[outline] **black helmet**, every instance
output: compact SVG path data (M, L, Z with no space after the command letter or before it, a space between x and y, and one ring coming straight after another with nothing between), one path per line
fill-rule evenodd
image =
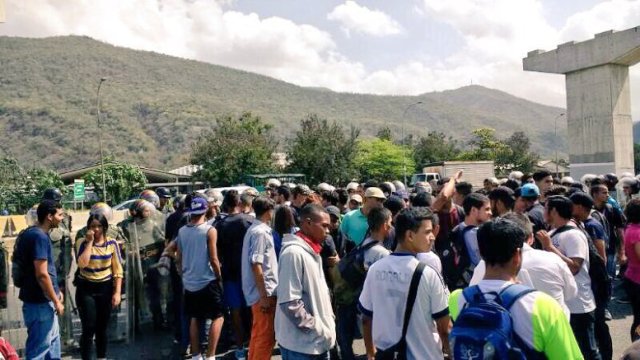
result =
M169 190L165 187L157 187L155 191L158 196L162 198L171 198L172 196Z
M605 183L606 181L607 185L615 186L618 182L619 181L617 175L612 173L611 173L604 175Z
M56 202L60 202L62 199L62 194L60 190L56 188L49 188L44 191L44 192L41 199L44 200L52 200Z

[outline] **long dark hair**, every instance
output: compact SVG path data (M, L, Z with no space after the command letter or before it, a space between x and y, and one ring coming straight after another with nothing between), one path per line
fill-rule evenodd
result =
M295 226L295 222L292 209L288 206L278 206L275 212L274 219L274 229L281 237L285 234L290 233L294 226Z
M102 228L103 228L103 232L102 236L106 239L106 237L109 226L107 218L102 214L101 213L97 213L95 214L91 214L88 219L87 224L87 229L89 229L91 224L94 220L96 220L100 223Z

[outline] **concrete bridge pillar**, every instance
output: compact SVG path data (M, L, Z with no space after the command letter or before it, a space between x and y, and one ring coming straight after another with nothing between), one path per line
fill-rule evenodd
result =
M579 43L571 42L559 45L555 50L546 52L539 50L530 52L523 62L524 70L564 74L566 82L568 141L572 176L577 179L587 173L602 174L612 172L619 174L626 172L634 173L633 142L629 77L628 67L640 61L640 28L633 28L619 32L609 31L596 35L594 39Z

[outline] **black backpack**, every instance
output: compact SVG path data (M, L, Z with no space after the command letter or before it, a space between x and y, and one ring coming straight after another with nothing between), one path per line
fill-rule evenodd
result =
M359 289L363 286L366 275L366 271L364 268L364 255L365 251L380 243L373 241L365 245L360 245L353 249L343 258L338 262L338 270L343 280L351 287L355 289Z
M593 240L585 230L579 227L572 227L566 224L565 226L558 228L553 235L553 237L563 232L574 229L582 232L588 240L589 266L588 272L591 280L591 287L597 307L606 303L609 299L611 295L611 279L607 271L605 261L598 252L593 242Z
M23 254L18 250L18 245L21 241L25 232L32 227L28 227L28 228L21 231L16 238L14 245L13 252L11 259L11 274L13 285L18 288L23 287L25 282L27 269Z
M466 233L476 227L472 225L465 226L461 223L454 228L449 235L448 246L439 254L441 259L443 272L443 277L450 291L461 288L467 287L473 274L473 270L464 237Z

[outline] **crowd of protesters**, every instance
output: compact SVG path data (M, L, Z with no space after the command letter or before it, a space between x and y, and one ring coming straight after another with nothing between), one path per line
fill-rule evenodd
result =
M408 359L540 359L613 359L613 347L608 325L614 278L621 277L627 296L616 301L632 304L633 318L629 342L640 340L640 181L630 176L585 176L577 182L570 178L555 179L550 172L542 171L530 175L514 172L506 179L486 178L483 189L473 189L460 171L453 177L407 187L401 181L350 183L341 189L323 182L313 188L303 184L283 184L272 178L261 195L254 189L221 192L214 190L172 197L168 189L145 190L130 208L130 217L117 225L111 223L111 209L104 203L93 206L86 227L77 232L72 250L78 270L74 276L75 296L82 323L81 358L91 359L94 345L97 359L107 358L107 325L113 309L117 309L128 283L127 295L135 310L131 324L135 332L148 320L156 331L172 331L183 355L193 359L213 359L223 349L232 349L236 359L270 359L277 344L283 359L355 359L353 340L363 337L368 359L388 359L403 354ZM30 359L60 358L60 334L57 317L65 314L64 282L59 283L50 232L64 220L59 198L44 198L37 208L35 225L19 236L14 257L26 265L20 294L27 331L26 356Z

